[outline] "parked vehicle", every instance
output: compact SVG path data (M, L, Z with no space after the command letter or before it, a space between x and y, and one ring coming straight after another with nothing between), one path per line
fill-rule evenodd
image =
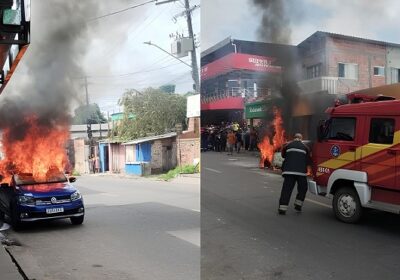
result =
M309 180L309 191L315 194L333 197L333 210L338 219L347 223L354 223L360 220L365 208L371 208L400 214L400 100L392 100L380 97L376 98L364 97L358 94L352 101L359 104L348 104L326 109L330 116L329 120L321 122L318 131L318 140L313 146L312 158L313 162L313 180Z
M25 173L12 175L11 184L1 184L0 189L0 218L4 218L5 214L9 217L14 228L17 229L21 227L22 223L44 220L69 218L72 224L82 224L84 220L84 215L85 211L82 196L78 190L71 184L77 179L74 177L67 178L63 173L56 171L51 171L42 179L36 179L30 174Z

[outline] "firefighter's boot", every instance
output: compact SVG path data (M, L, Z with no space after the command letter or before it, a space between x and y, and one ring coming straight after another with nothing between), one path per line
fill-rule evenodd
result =
M296 199L294 204L294 208L296 212L301 213L302 211L302 209L303 201Z

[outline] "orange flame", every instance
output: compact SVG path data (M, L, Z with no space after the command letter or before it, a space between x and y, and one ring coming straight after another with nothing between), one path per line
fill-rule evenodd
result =
M261 157L260 164L260 168L264 168L266 160L272 165L273 157L275 152L280 150L286 141L285 135L285 131L283 128L283 120L280 108L273 107L274 118L272 123L274 130L274 135L271 142L269 135L265 135L262 141L257 145L260 150Z
M4 129L2 136L3 151L5 158L0 161L0 173L5 177L3 182L10 182L11 176L17 173L32 173L34 179L38 181L43 181L46 177L46 172L51 168L56 168L63 172L68 163L65 145L69 137L69 128L67 124L50 127L39 124L36 117L30 117L26 119L26 130L22 139L13 140L11 136L12 132L11 128Z

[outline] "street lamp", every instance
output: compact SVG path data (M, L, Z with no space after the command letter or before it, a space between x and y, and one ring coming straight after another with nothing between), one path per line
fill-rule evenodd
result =
M178 60L192 69L192 66L179 58L173 55L159 46L155 44L150 41L146 42L142 42L145 44L150 45L156 47L162 51L173 57Z

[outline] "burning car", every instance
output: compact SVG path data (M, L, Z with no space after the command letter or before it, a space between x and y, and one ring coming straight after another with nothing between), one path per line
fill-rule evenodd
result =
M71 177L67 178L65 174L56 170L49 170L44 176L36 177L30 173L22 173L13 175L10 183L2 183L0 187L0 217L4 219L5 214L9 217L14 228L19 229L24 222L29 222L43 220L70 218L72 224L82 224L84 220L84 205L81 193L70 183L77 181L75 177Z

